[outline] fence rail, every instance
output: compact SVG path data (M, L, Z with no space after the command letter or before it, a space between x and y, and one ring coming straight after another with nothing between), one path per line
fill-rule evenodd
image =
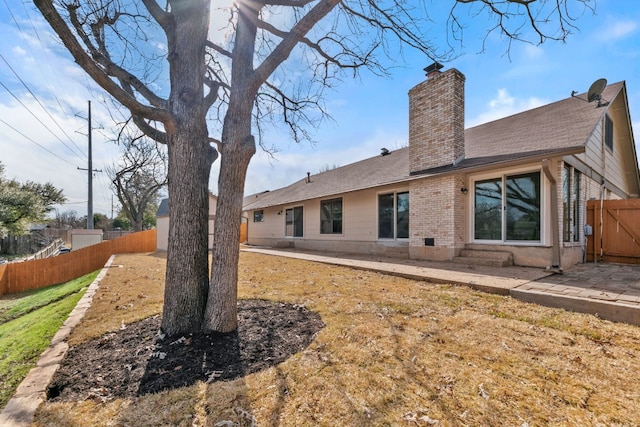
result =
M142 252L154 252L156 248L156 229L131 234L64 254L48 258L0 265L0 295L20 292L39 288L68 281L102 268L112 254Z
M36 253L25 258L26 261L47 258L53 256L57 253L59 249L64 243L62 239L56 239L46 247L37 252Z

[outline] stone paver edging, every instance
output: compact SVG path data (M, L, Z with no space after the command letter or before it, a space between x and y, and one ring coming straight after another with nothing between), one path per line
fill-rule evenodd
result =
M42 354L36 365L22 382L0 415L0 427L26 427L32 424L35 411L44 400L46 396L46 389L59 366L68 349L67 338L75 326L79 324L87 310L91 305L94 296L97 291L100 282L105 276L116 256L112 255L70 314L62 326L53 338L50 345Z

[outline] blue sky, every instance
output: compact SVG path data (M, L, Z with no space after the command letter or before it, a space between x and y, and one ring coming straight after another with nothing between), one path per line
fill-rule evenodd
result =
M86 214L87 173L76 168L87 168L86 152L87 100L92 100L94 126L93 139L93 167L104 170L119 158L118 148L108 140L112 134L112 114L117 114L101 89L97 88L69 58L30 3L5 1L0 4L0 133L0 159L6 168L5 176L23 181L51 182L64 191L69 203L58 207L60 211L75 210L81 215ZM463 46L456 45L456 58L444 64L446 68L456 68L466 75L466 123L468 127L568 97L573 89L584 93L595 79L604 78L610 83L626 80L629 104L637 148L640 142L640 1L597 0L595 15L588 11L575 22L577 28L564 44L551 42L540 45L513 43L507 56L507 41L495 34L489 37L481 54L482 41L489 23L481 17L467 19ZM270 131L266 145L276 145L279 151L273 157L259 151L250 163L245 194L278 188L328 167L339 166L377 155L381 147L392 149L408 145L408 90L425 79L423 69L432 62L423 55L405 52L405 62L395 64L390 78L382 78L366 72L357 80L344 79L344 83L327 93L326 105L334 120L314 131L315 144L298 145L290 141L286 132ZM94 211L111 216L112 194L106 174L102 172L94 175ZM434 38L444 44L444 24L435 21L433 28ZM437 10L446 2L432 1L432 17L437 21L448 9ZM213 167L210 189L216 193L218 165Z

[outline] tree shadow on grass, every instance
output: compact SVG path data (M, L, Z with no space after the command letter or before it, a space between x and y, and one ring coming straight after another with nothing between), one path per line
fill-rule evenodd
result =
M124 329L84 343L69 350L48 389L47 398L54 401L111 400L115 398L129 398L192 385L199 381L210 382L235 379L277 365L308 346L324 325L319 315L302 306L259 300L240 300L238 308L239 327L237 332L228 334L200 334L185 336L159 337L160 317L156 316L128 325Z

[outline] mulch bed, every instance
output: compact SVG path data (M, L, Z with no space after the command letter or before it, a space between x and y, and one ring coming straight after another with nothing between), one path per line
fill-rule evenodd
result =
M124 398L143 395L191 385L199 381L208 382L230 380L274 366L307 347L324 325L319 315L308 310L303 306L259 300L240 300L238 304L238 316L239 326L237 332L226 334L201 334L185 336L159 337L160 315L125 326L120 330L71 348L64 358L47 391L47 398L56 401L77 401L91 399L106 401L118 397Z

